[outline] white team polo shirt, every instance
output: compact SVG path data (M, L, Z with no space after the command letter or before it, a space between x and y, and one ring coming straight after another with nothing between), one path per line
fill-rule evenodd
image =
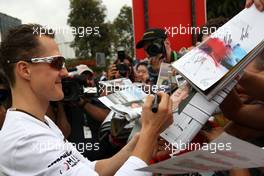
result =
M45 116L46 124L39 120L24 112L14 110L10 108L7 112L5 121L0 132L0 175L4 174L12 176L30 176L34 175L57 176L61 175L74 176L95 176L99 175L95 171L95 166L96 162L92 162L82 156L70 143L65 140L63 135L59 128L55 125L51 119ZM149 175L146 173L135 171L138 168L147 166L145 162L136 157L130 157L116 174L121 176L138 175L138 176Z

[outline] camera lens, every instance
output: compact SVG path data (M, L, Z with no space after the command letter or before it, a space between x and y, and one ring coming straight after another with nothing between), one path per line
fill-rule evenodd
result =
M64 99L62 100L67 101L78 101L80 96L82 93L83 92L82 87L78 80L75 78L74 78L67 77L62 79L62 88L64 95Z
M165 47L163 43L163 40L156 40L158 41L153 41L151 45L149 45L147 49L146 50L146 51L150 57L153 57L159 55L157 54L161 54L165 52L165 48L164 50Z

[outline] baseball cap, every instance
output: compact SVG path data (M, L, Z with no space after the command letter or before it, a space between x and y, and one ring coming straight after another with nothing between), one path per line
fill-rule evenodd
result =
M146 41L151 41L157 39L165 39L167 38L166 31L163 29L157 28L154 28L150 29L146 30L146 31L143 36L142 40L141 40L136 44L136 48L139 49L143 47Z
M93 73L92 69L91 69L86 65L82 64L77 66L76 65L77 70L77 74L80 75L85 72L88 72Z

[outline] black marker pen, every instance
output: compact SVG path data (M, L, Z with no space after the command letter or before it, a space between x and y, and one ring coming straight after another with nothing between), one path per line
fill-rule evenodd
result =
M151 109L153 113L156 113L158 110L159 100L159 96L156 94L154 94L154 99L152 104L152 108Z

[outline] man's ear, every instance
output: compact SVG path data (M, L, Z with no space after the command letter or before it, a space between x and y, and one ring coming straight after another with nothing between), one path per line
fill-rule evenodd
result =
M30 80L31 76L30 64L24 61L19 61L18 63L17 61L16 68L16 72L18 76L24 79L29 80Z

